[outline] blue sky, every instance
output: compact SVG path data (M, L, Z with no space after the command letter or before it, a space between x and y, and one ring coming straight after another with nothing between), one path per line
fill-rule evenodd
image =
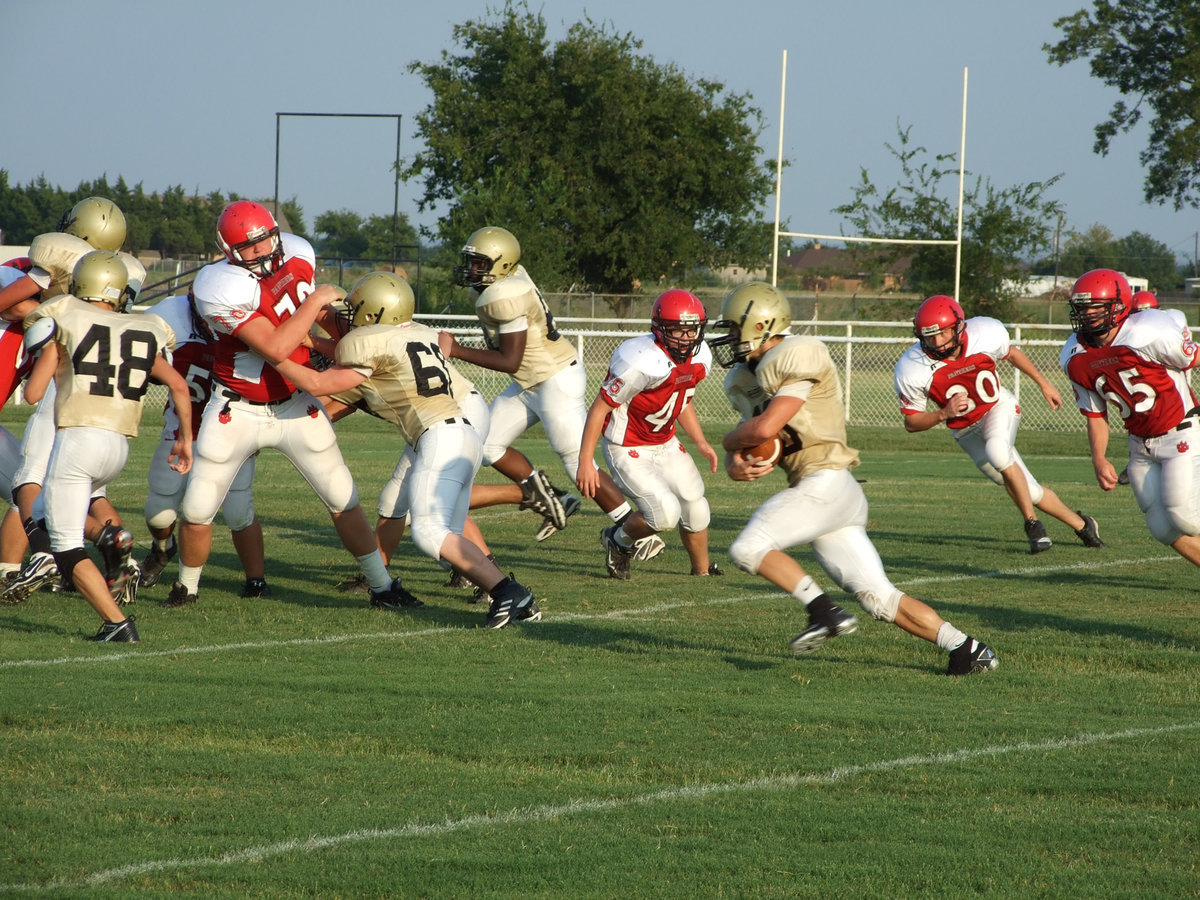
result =
M1088 5L1084 0L936 0L899 4L885 0L765 0L726 4L655 0L550 0L539 6L554 41L585 16L641 39L644 53L692 76L720 81L732 92L749 94L764 114L763 158L775 158L779 137L782 54L789 55L783 145L786 159L781 211L795 231L837 234L844 225L831 208L850 199L862 165L879 185L894 184L899 176L884 143L894 140L897 122L912 126L913 140L935 152L958 153L964 66L969 70L966 157L967 169L1003 187L1065 175L1051 194L1067 206L1067 230L1104 224L1118 236L1142 230L1190 260L1200 217L1142 201L1144 130L1119 138L1108 158L1092 154L1093 130L1118 96L1090 77L1084 61L1059 68L1048 63L1041 45L1059 39L1053 20ZM269 198L274 192L276 112L400 114L402 156L414 154L415 116L430 100L422 82L406 70L410 61L433 61L452 44L453 24L486 17L499 3L440 0L428 3L292 0L286 3L184 3L177 0L5 0L0 76L5 124L0 130L0 164L17 184L42 175L67 188L107 173L153 191L172 186ZM328 208L385 214L392 210L396 131L393 119L284 119L281 127L280 196L297 196L309 221ZM400 208L417 224L430 224L435 215L416 213L417 185L400 185Z

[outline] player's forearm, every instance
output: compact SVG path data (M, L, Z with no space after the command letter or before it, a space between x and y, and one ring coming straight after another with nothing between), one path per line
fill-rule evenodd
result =
M945 422L948 417L947 410L940 408L936 410L904 414L903 419L905 428L908 433L916 433L931 429Z

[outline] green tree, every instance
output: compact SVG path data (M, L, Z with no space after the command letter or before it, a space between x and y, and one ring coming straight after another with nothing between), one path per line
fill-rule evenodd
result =
M435 100L417 116L417 132L426 147L401 174L407 180L423 180L420 210L449 206L437 224L437 236L457 248L475 228L491 223L509 228L522 243L525 259L536 262L534 276L544 287L586 286L595 290L625 292L644 279L672 278L697 266L762 265L769 256L771 231L757 213L773 184L756 142L763 116L746 95L727 94L719 82L691 79L676 68L640 55L641 42L588 21L574 24L560 43L549 44L543 17L510 0L494 19L471 20L452 30L461 53L442 52L439 62L409 64L430 90Z
M1075 277L1095 268L1113 268L1129 275L1147 278L1153 290L1171 290L1179 283L1178 262L1173 252L1164 244L1143 233L1136 231L1118 240L1106 226L1094 224L1084 231L1070 234L1063 246L1060 255L1059 271Z
M357 259L363 256L367 246L367 239L362 230L363 222L362 215L347 209L336 211L328 211L317 216L314 223L316 234L316 246L320 254L324 256Z
M1060 176L1043 181L1001 189L978 177L964 187L959 301L968 312L1012 321L1019 313L1014 302L1016 291L1010 284L1024 274L1022 259L1050 245L1060 206L1045 195ZM852 201L836 208L854 226L856 236L912 240L954 240L957 232L958 167L955 154L938 155L931 161L921 161L928 151L911 143L910 128L897 125L898 143L885 145L900 165L900 183L884 190L875 185L864 167ZM926 295L954 294L955 250L953 245L857 245L849 245L870 270L890 266L902 258L911 257L905 287Z
M1086 8L1054 21L1064 36L1058 43L1043 45L1051 62L1061 66L1078 59L1089 59L1091 75L1118 91L1122 97L1111 108L1108 119L1095 127L1094 153L1105 155L1118 132L1129 132L1141 119L1144 106L1152 110L1145 149L1139 155L1146 172L1144 195L1147 202L1161 204L1171 201L1177 210L1200 202L1200 3L1190 0L1095 0L1090 13Z

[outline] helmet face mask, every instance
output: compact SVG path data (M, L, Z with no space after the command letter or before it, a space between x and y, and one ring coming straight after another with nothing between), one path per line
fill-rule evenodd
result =
M390 273L378 271L369 273L358 280L347 295L344 302L344 311L337 312L339 325L344 331L359 327L380 324L394 326L412 321L415 308L415 298L411 287L406 280Z
M74 267L69 287L69 293L79 299L90 302L101 302L109 304L118 312L127 312L129 300L127 289L128 283L128 272L125 265L116 253L111 251L95 250L82 256Z
M663 293L655 302L651 316L651 330L657 342L676 363L684 363L692 358L703 342L707 319L703 304L690 292L678 289L673 289Z
M274 217L266 207L252 201L236 201L227 205L217 221L217 242L227 259L232 263L246 269L260 279L281 269L283 262L283 250L279 227ZM267 253L248 257L246 251L265 241L270 241Z
M515 271L521 259L521 247L515 236L505 229L493 226L487 226L476 231L468 238L461 251L462 264L454 268L455 284L481 290Z
M1073 330L1081 342L1092 347L1102 346L1106 337L1126 320L1133 310L1133 295L1127 280L1123 274L1111 269L1096 269L1084 274L1074 284L1070 299L1070 318Z
M126 221L124 215L114 202L105 198L91 197L78 202L62 216L57 227L58 232L71 234L86 241L98 250L116 251L123 245L126 235Z
M776 288L764 282L749 282L728 293L722 305L720 319L713 324L713 332L724 332L708 341L718 364L729 369L737 362L743 362L770 338L790 334L791 314L789 303Z
M945 295L934 295L922 303L913 319L913 331L923 352L930 358L941 361L952 357L958 354L966 324L962 306L953 298Z

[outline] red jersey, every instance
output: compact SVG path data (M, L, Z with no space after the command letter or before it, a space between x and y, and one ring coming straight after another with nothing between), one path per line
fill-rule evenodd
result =
M1187 370L1195 365L1198 349L1186 327L1181 327L1169 311L1150 309L1133 314L1123 323L1109 346L1092 348L1080 343L1074 334L1068 339L1060 355L1060 365L1072 383L1078 407L1085 416L1106 416L1110 405L1118 414L1131 435L1146 438L1161 435L1175 427L1198 404L1187 380Z
M257 402L283 400L295 392L295 386L236 336L240 328L254 318L263 317L276 326L287 320L314 289L315 256L310 243L294 234L281 234L285 259L279 271L260 279L247 270L226 260L206 266L198 275L193 286L197 309L217 337L213 374L223 386L242 398ZM311 354L301 345L288 358L306 365Z
M697 386L711 369L712 357L708 344L702 343L694 355L685 363L676 363L658 344L651 334L624 341L613 353L600 395L613 408L606 418L603 433L606 439L617 445L657 445L665 443L675 436L675 422L691 401Z
M0 409L4 406L32 365L32 361L25 352L23 343L24 329L23 322L6 323L0 333ZM25 258L12 260L0 266L0 289L25 277L33 263Z
M945 423L952 429L964 428L980 420L1003 395L995 363L1007 357L1010 351L1009 337L1002 323L990 317L973 317L967 320L962 336L962 350L958 359L936 361L925 354L918 342L905 352L897 363L894 372L894 385L903 413L907 415L925 412L927 400L941 408L954 393L964 393L970 402L963 415L951 418Z
M172 355L172 365L185 381L189 389L193 441L197 437L203 412L212 392L214 355L214 345L195 328L189 304L186 295L176 295L163 299L150 310L164 319L176 334L176 347ZM169 393L164 409L165 425L162 438L174 440L180 423Z

